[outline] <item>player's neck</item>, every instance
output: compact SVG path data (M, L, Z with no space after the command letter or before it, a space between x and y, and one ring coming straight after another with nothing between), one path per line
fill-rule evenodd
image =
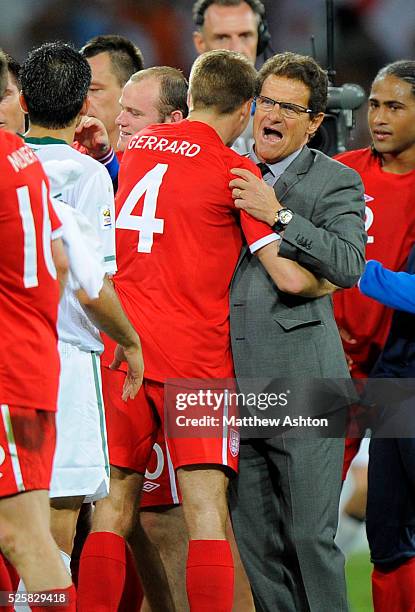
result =
M385 153L381 155L381 162L383 171L396 174L404 174L415 170L415 142L412 147L396 154Z
M235 131L235 127L229 115L219 115L214 112L204 111L200 110L196 111L192 110L189 114L187 118L190 121L199 121L205 123L214 129L224 144L228 144L233 141L233 136Z
M74 139L75 127L74 125L66 128L58 129L49 129L42 126L35 125L31 125L28 131L26 132L25 137L32 138L52 138L58 140L64 140L67 144L72 145Z

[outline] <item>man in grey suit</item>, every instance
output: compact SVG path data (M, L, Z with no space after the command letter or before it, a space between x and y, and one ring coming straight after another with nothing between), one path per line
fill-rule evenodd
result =
M231 183L236 206L271 225L281 237L278 256L264 253L254 257L246 249L242 252L232 283L230 304L232 346L236 376L241 391L250 391L246 379L292 377L302 382L320 378L347 379L349 374L333 314L330 296L314 297L288 272L283 262L289 259L338 287L349 287L355 284L363 271L365 242L363 189L358 174L306 145L323 120L327 94L327 76L312 58L285 52L269 59L260 70L254 125L255 148L249 156L260 165L264 181L243 170L235 170L235 178ZM297 437L282 434L271 438L246 440L241 443L239 479L232 484L230 501L233 525L240 552L252 586L257 612L339 612L347 610L343 555L333 542L336 530L344 445L344 439ZM318 414L319 406L304 406L306 414ZM260 263L273 270L272 280Z

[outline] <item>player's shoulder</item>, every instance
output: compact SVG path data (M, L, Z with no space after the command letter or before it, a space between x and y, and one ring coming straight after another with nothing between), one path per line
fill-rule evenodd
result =
M374 157L372 151L370 147L363 148L347 151L336 155L334 159L338 161L343 164L352 168L359 169L369 164L373 163Z
M6 154L12 150L16 150L24 145L23 139L19 136L13 133L6 130L0 130L0 150L2 155Z
M5 130L0 130L0 166L2 169L2 181L7 176L7 172L11 170L11 162L9 156L23 146L25 145L21 138L14 134Z
M89 173L97 173L107 175L107 172L104 166L99 162L93 158L86 154L78 150L71 146L68 146L67 157L81 164L84 169Z
M2 179L0 187L4 189L15 183L15 180L19 181L21 176L28 177L26 170L30 172L32 167L37 167L41 172L41 166L38 159L32 150L26 144L20 136L5 130L0 130L0 170Z
M70 159L80 164L83 170L78 179L76 184L80 190L86 189L88 192L95 193L98 198L101 197L102 190L108 191L108 190L112 192L112 182L107 170L104 165L88 155L68 145L67 157L64 159Z
M257 167L255 163L250 159L248 155L241 155L234 150L228 147L224 146L224 156L230 168L241 168L249 170L253 172L257 172Z
M60 161L69 160L73 160L80 164L84 171L80 179L87 180L92 176L96 174L107 175L106 169L96 160L65 142L65 141L52 138L29 138L26 139L27 144L31 147L42 162L54 160Z

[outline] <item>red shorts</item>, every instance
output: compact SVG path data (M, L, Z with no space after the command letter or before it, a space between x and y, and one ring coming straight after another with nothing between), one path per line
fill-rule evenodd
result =
M156 446L152 459L151 454L155 442L165 451L164 464L165 472L162 476L159 489L171 488L171 470L182 466L208 464L225 465L237 472L238 460L238 444L235 444L235 438L200 438L168 437L165 449L163 449L163 435L158 432L163 431L164 415L164 384L146 379L134 400L122 401L121 394L125 373L119 370L113 371L104 366L102 370L102 382L107 424L110 463L115 466L128 468L144 474L147 468L153 473L156 469L156 459L161 457ZM156 497L170 500L171 494L161 490ZM145 505L161 505L154 494L152 502L145 501ZM152 487L147 484L147 489Z
M125 378L125 373L119 370L115 371L103 366L101 370L107 429L110 463L119 467L128 467L140 473L145 473L140 506L145 507L164 506L182 503L174 467L167 449L162 427L159 421L153 400L157 400L157 393L162 389L162 385L146 381L135 399L124 403L121 397L122 388Z
M0 416L0 498L31 490L49 490L56 440L55 413L51 411L30 409L2 404Z
M118 370L111 370L105 366L101 366L102 383L106 420L110 464L118 467L131 469L139 473L144 474L150 459L152 447L156 440L160 422L153 401L153 392L157 394L158 384L154 382L155 388L145 381L136 397L132 400L122 401L122 390L125 378L125 372Z
M148 465L145 474L140 505L142 508L180 504L182 500L176 474L164 436L165 435L161 427L158 432L157 440L153 447Z

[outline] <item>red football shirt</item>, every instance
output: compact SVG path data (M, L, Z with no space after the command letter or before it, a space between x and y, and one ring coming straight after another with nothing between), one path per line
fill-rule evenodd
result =
M32 150L19 137L0 129L0 241L2 253L0 260L0 318L2 325L0 340L0 403L45 410L56 410L59 370L56 326L59 290L51 253L51 237L57 237L61 224L50 202L48 192L48 181L40 163Z
M368 241L366 249L366 259L376 259L390 269L397 271L403 268L415 239L415 170L404 174L395 174L384 171L378 158L371 152L370 148L347 152L337 156L338 160L356 170L361 176L365 190L366 212L366 228L368 235ZM390 328L392 310L382 305L378 302L361 294L357 287L337 292L334 296L335 314L338 325L348 330L357 341L356 345L345 344L345 349L356 362L352 374L358 376L367 376L384 345Z
M124 155L119 174L119 188L116 200L116 243L118 271L114 279L115 287L131 321L141 337L147 378L163 382L167 378L224 378L233 376L229 331L229 287L242 245L242 239L238 212L234 206L229 185L231 168L243 167L261 176L256 166L224 145L214 129L203 123L185 120L179 123L154 125L133 136ZM248 244L252 245L259 240L271 241L276 236L269 226L243 213L240 220ZM109 363L112 357L108 350L105 363Z

